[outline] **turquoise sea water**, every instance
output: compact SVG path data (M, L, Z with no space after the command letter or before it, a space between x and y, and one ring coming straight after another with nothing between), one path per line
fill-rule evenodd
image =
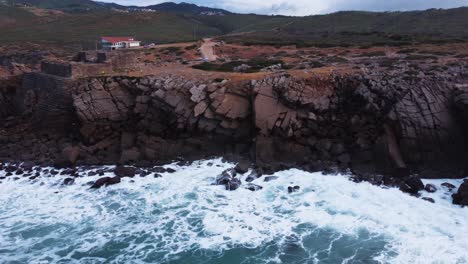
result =
M211 185L217 175L235 165L217 160L201 161L185 167L167 165L177 170L174 174L165 173L162 178L146 177L125 178L121 184L90 191L88 183L98 177L77 178L74 185L64 187L61 183L65 176L41 177L35 180L6 178L0 185L0 263L468 263L468 209L451 205L450 192L440 185L444 180L430 181L440 188L436 194L422 193L437 200L435 204L404 194L395 189L384 189L365 183L356 184L348 180L347 175L327 176L295 170L277 172L278 180L266 182L261 178L254 182L264 188L256 193L245 189L229 192L218 186ZM289 194L286 187L296 184L302 188L296 193ZM452 184L459 185L462 180L451 180Z

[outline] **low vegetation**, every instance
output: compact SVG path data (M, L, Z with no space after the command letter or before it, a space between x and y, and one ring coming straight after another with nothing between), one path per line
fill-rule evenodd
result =
M281 60L271 60L260 58L250 60L246 61L236 60L238 61L232 61L220 64L214 63L204 62L200 64L192 66L192 68L207 71L231 72L234 72L237 67L244 65L249 65L243 72L250 73L258 72L263 69L269 67L273 65L282 65L283 70L289 67Z

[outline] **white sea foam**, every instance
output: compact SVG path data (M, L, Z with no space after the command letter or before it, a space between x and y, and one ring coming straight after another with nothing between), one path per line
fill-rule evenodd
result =
M402 193L396 189L385 189L365 183L354 183L345 176L325 176L318 173L309 173L294 169L277 173L278 180L266 182L261 178L253 182L262 186L262 190L254 192L245 189L229 192L222 187L211 185L217 175L234 165L216 160L198 162L186 167L167 165L177 170L174 174L165 173L162 178L154 178L152 174L144 178L123 178L123 183L92 191L86 183L99 177L77 178L73 186L62 186L63 177L40 177L32 184L26 179L5 179L0 185L0 262L16 263L99 263L107 261L117 263L196 263L202 260L206 263L219 263L230 257L232 263L322 263L354 263L358 262L403 263L468 263L468 209L452 205L449 191L440 185L448 180L426 180L440 189L433 195L423 192L423 196L434 198L435 204ZM288 194L287 187L295 185L302 187L297 193ZM462 180L449 180L456 186L461 185ZM240 254L236 249L243 249Z

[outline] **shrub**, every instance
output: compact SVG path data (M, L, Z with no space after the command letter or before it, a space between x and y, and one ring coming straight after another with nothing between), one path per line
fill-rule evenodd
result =
M192 66L192 68L202 70L209 71L230 72L234 72L234 68L235 68L243 64L249 65L250 69L245 72L250 73L257 72L262 69L273 65L280 64L286 69L289 68L282 60L270 60L262 58L256 58L246 61L240 61L242 60L228 62L220 64L211 63L207 62L204 62L200 64Z
M359 56L364 57L379 57L386 56L386 53L383 51L374 51L372 52L368 52L360 54Z

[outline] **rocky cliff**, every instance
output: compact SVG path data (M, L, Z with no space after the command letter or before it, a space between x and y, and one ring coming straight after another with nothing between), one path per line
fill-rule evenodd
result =
M138 77L99 77L76 79L65 79L38 73L26 74L21 89L15 91L16 110L22 113L22 121L15 126L3 128L0 140L5 147L0 150L1 160L25 159L58 164L87 164L122 163L150 164L180 158L191 159L215 156L250 160L266 172L296 165L309 170L352 169L359 179L375 180L377 174L395 175L416 172L428 177L461 177L466 174L467 156L467 83L466 68L458 64L444 73L409 77L392 72L368 73L294 75L287 73L272 73L259 78L191 78L173 75L165 75ZM2 90L0 101L7 94Z

